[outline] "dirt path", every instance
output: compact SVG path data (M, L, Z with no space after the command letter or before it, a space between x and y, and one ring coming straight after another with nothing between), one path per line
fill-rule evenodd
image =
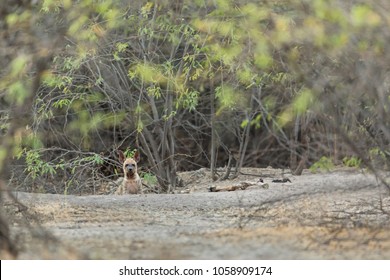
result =
M39 258L146 259L334 259L390 259L390 200L385 187L378 185L374 176L355 171L340 171L324 174L306 174L297 177L284 173L292 182L272 183L272 179L281 177L280 171L252 169L248 173L260 174L269 189L255 187L231 192L207 192L210 184L205 174L184 174L189 192L185 194L157 194L114 196L82 196L43 194L17 193L18 199L24 204L38 221L33 221L32 215L22 215L11 202L6 205L8 212L13 213L12 232L19 240L21 251L20 258ZM259 180L255 177L241 176L233 182L227 181L220 183L226 185L245 180ZM31 229L26 229L25 219L32 223Z

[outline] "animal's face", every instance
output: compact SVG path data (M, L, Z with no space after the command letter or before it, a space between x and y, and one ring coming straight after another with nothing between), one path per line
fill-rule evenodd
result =
M128 158L124 161L123 165L123 169L126 175L128 175L133 176L136 172L137 174L137 162L132 158Z
M133 158L126 158L123 152L122 151L118 151L120 163L121 161L123 164L123 170L126 178L130 179L134 178L134 175L137 174L137 163L139 162L140 158L140 156L138 152L135 153Z

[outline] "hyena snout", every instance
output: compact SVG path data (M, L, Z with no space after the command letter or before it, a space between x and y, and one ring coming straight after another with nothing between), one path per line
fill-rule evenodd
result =
M132 173L135 172L136 169L136 165L134 164L126 164L125 166L125 170L128 172Z

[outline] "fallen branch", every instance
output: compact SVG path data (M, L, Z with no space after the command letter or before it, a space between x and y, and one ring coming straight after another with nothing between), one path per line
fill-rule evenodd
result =
M250 187L253 188L257 188L268 189L269 187L269 185L267 183L259 182L244 181L242 182L236 183L231 185L223 186L211 186L209 189L210 192L219 192L228 191L245 190Z

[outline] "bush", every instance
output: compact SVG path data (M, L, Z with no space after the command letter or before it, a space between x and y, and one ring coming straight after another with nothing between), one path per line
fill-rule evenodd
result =
M296 170L302 167L321 165L331 168L321 156L328 155L330 163L344 161L346 165L369 164L371 150L375 148L386 155L389 149L389 73L387 69L389 32L385 0L364 2L315 1L217 1L212 3L200 1L167 1L151 2L133 1L130 6L126 1L106 1L92 4L88 1L45 1L26 7L8 3L0 23L14 39L3 35L1 46L7 55L2 61L4 70L0 82L2 116L0 121L2 132L8 139L0 152L1 160L17 153L25 162L27 175L36 179L54 177L70 190L76 190L90 177L103 181L106 175L100 172L102 161L115 165L115 159L99 156L120 149L136 148L143 154L145 172L155 175L161 191L169 191L178 184L176 172L207 166L214 173L215 167L228 165L238 172L243 165L286 167ZM20 139L37 139L28 143ZM53 36L49 43L46 36Z

